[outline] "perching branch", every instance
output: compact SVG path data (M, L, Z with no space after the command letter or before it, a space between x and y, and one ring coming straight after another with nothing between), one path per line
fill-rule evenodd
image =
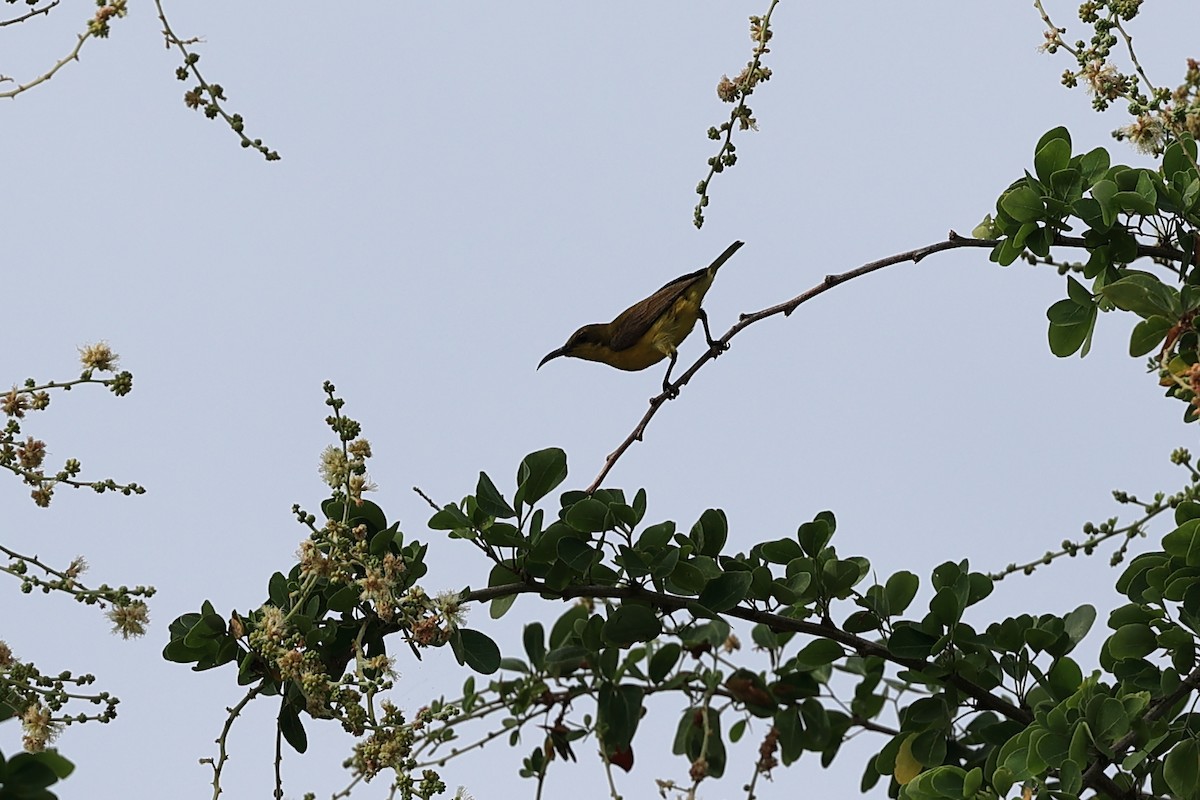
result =
M964 238L951 229L946 240L872 261L844 273L827 275L821 283L789 300L753 313L742 314L733 326L668 388L650 400L650 406L628 437L607 457L600 472L586 490L589 494L596 491L620 458L635 441L640 441L650 421L666 401L677 396L680 389L685 386L700 368L726 350L733 337L750 325L778 314L788 316L802 304L835 287L850 280L896 264L910 262L917 263L931 254L959 248L994 248L999 240ZM1169 247L1139 244L1137 257L1149 257L1172 261L1187 261L1184 252ZM1054 240L1054 246L1084 248L1088 246L1084 238L1059 236Z

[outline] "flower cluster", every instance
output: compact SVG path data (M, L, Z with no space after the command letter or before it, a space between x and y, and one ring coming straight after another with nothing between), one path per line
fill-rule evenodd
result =
M28 435L22 436L21 422L28 412L45 410L50 403L49 389L70 390L75 384L98 383L106 386L120 397L132 390L132 375L128 372L117 373L110 378L95 378L95 372L115 372L119 357L106 343L102 342L80 348L80 358L84 368L78 380L65 382L50 382L40 385L31 378L20 387L16 386L0 397L0 410L8 420L0 431L0 466L19 476L24 483L31 487L31 497L39 507L48 507L58 484L65 484L75 488L88 487L98 492L119 491L126 495L143 493L144 489L135 483L119 484L112 479L93 481L77 480L82 468L78 460L69 457L58 472L49 474L43 469L48 447L44 441Z
M1081 21L1093 27L1093 34L1089 41L1079 40L1070 45L1063 37L1067 29L1055 26L1039 0L1035 3L1046 25L1041 50L1054 54L1061 50L1074 57L1077 67L1064 71L1061 81L1068 89L1083 84L1092 96L1093 107L1099 111L1107 110L1113 102L1122 99L1127 101L1132 122L1113 131L1113 136L1120 141L1128 141L1141 152L1153 156L1161 155L1172 139L1187 133L1200 137L1200 67L1194 59L1188 59L1184 81L1174 90L1153 85L1139 61L1126 25L1138 15L1142 0L1089 0L1080 5L1078 14ZM1131 67L1123 69L1116 64L1114 49L1123 40Z
M34 663L19 661L5 642L0 641L0 696L22 722L24 749L30 752L40 752L56 739L64 727L89 721L108 722L115 718L118 700L105 692L94 694L79 694L71 689L92 684L96 679L91 675L74 676L69 670L53 676L43 674ZM98 714L70 714L63 711L73 701L104 706Z

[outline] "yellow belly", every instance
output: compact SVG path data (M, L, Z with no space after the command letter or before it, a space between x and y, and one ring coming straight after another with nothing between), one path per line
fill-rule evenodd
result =
M644 369L663 360L674 352L679 344L690 334L698 318L699 304L685 296L678 299L671 309L665 312L647 331L635 345L615 354L617 360L611 364L621 369L634 371Z

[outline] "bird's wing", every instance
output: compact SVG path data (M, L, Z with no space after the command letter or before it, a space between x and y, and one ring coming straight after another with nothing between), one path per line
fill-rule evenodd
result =
M637 303L620 314L611 325L613 332L611 348L619 352L635 345L652 325L669 309L706 270L702 270L679 277L665 285L648 298Z
M736 240L708 266L670 281L651 296L624 311L610 324L613 333L610 345L616 352L634 346L649 329L698 280L707 275L715 275L717 271L744 243Z

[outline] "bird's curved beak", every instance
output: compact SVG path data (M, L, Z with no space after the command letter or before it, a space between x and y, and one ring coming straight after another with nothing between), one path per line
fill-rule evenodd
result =
M567 348L564 346L548 353L539 363L537 368L540 369L544 364L553 359L567 354Z

